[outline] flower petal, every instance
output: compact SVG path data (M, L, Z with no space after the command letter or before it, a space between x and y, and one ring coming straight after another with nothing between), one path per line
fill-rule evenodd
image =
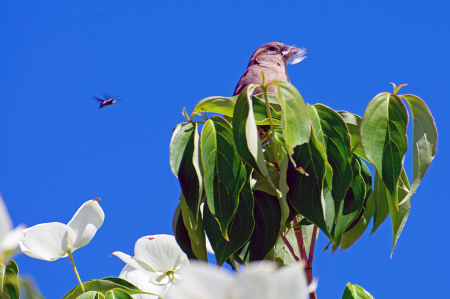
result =
M262 266L259 262L254 262L249 264L248 268L240 275L236 281L236 298L256 298L263 299L280 298L276 292L274 281L274 272L277 266L273 263L265 263Z
M19 241L23 238L23 234L22 230L25 229L25 225L19 225L19 226L12 230L11 230L4 235L3 238L0 238L0 254L7 251L12 250L18 247L19 245Z
M143 291L159 295L161 297L163 297L166 291L170 286L170 285L161 286L152 284L149 280L149 277L141 271L127 264L122 270L119 277L123 278L135 285ZM156 299L155 296L146 294L136 294L131 296L135 299Z
M31 257L44 260L51 261L67 256L67 251L72 250L76 235L75 233L71 228L64 224L56 222L51 223L46 223L37 225L24 230L23 231L24 235L23 239L18 242L23 253Z
M12 228L12 221L10 217L5 204L0 194L0 241Z
M142 262L137 260L129 255L119 251L117 251L111 254L116 256L128 265L129 265L134 268L141 271L149 277L150 277L149 272L151 273L155 273L151 267Z
M169 299L231 299L234 292L233 280L230 279L230 274L224 270L216 271L215 269L211 269L206 265L204 263L192 262L192 266L184 268L182 272L183 278L175 287L168 291L166 298Z
M156 272L161 272L165 273L169 271L175 271L187 257L185 253L181 249L173 236L167 235L154 235L140 238L135 245L135 258L147 264Z
M102 226L105 216L103 211L97 201L98 200L89 200L82 205L78 210L70 221L69 220L68 226L74 230L77 236L74 246L74 248L79 248L84 246L88 244L92 239L96 233L97 230Z
M296 299L305 299L309 298L309 291L307 285L307 280L304 269L303 265L299 263L284 267L282 267L279 271L273 283L275 284L276 288L277 297L283 299L291 298Z

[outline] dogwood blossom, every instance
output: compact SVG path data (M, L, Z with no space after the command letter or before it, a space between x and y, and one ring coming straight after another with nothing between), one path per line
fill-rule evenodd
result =
M149 292L156 293L162 297L167 289L180 279L179 271L184 267L189 264L186 254L181 249L178 245L174 237L169 235L154 235L142 237L135 243L135 254L132 258L130 255L117 251L112 253L128 265L121 272L122 277L126 276L129 281L140 287L147 285ZM158 286L165 286L155 290L152 286L148 286L149 283ZM139 273L131 272L132 268L138 270Z
M309 293L315 289L315 282L308 287L303 265L299 263L277 269L275 262L262 264L255 262L250 264L248 268L233 279L230 272L223 270L217 271L203 264L193 264L182 272L183 278L176 286L167 293L166 299L208 299L210 298L221 299L308 299Z
M19 243L21 249L24 254L37 259L52 261L68 256L68 253L86 245L90 242L103 223L105 215L97 201L98 198L86 202L81 206L67 225L59 222L45 223L34 226L27 229L23 230L23 238Z
M18 242L23 236L22 231L25 227L24 225L20 225L13 230L13 226L12 221L9 215L5 204L0 194L0 263L7 259L14 250L19 246Z

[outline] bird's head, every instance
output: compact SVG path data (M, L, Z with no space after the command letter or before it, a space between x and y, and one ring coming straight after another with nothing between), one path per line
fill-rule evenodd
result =
M301 61L305 58L304 54L306 53L305 49L299 48L292 46L288 46L282 43L276 42L271 42L260 47L254 52L250 60L249 65L250 66L254 64L274 64L286 66L288 64L295 64Z

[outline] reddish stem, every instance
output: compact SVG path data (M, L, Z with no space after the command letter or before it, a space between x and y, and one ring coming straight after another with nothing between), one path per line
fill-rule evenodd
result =
M296 237L300 253L301 257L302 260L306 262L305 263L307 262L307 257L303 239L302 228L300 227L294 227L294 230ZM297 217L294 217L294 226L298 223L298 221Z
M312 283L313 279L312 268L313 257L315 244L317 233L317 229L318 229L316 225L314 225L311 241L309 253L309 257L307 258L303 239L302 228L300 227L295 227L294 229L301 255L302 260L305 261L305 271L307 279L308 285ZM310 293L310 299L317 299L317 295L315 291ZM296 216L294 219L294 226L299 222Z
M294 249L285 236L283 232L280 231L279 234L282 239L297 262L301 260L300 259L296 253Z

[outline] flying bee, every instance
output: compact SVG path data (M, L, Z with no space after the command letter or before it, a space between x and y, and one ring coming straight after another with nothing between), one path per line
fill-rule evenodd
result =
M105 100L102 99L95 96L93 96L93 99L97 101L101 102L100 105L99 109L103 108L103 107L115 104L117 100L120 100L122 99L114 99L113 96L105 93L103 95Z

